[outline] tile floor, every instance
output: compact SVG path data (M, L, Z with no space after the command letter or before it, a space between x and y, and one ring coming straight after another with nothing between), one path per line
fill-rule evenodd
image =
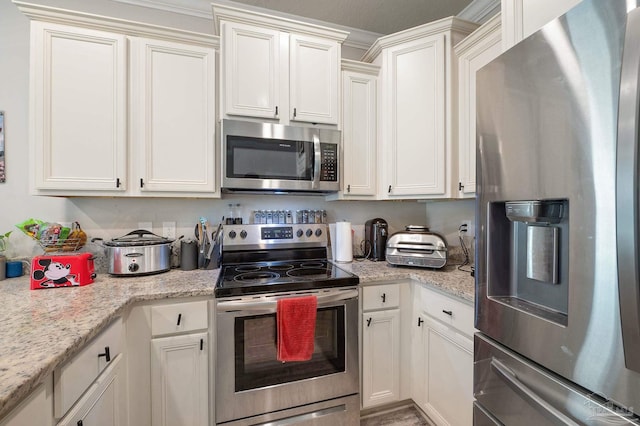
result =
M385 426L389 425L398 426L435 426L429 420L424 418L422 414L413 406L405 406L393 410L372 414L362 418L361 417L360 426Z

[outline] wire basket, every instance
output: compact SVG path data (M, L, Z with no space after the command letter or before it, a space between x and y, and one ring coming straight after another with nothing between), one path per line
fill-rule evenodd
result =
M63 240L38 240L38 244L42 247L43 251L48 254L60 252L66 252L64 253L79 251L86 243L86 238L67 238Z

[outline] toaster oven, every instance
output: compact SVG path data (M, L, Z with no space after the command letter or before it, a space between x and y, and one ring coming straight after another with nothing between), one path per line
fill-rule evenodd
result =
M394 233L387 241L386 252L386 259L389 264L401 266L410 266L432 268L441 268L445 266L447 262L448 247L445 238L436 233L430 232L425 227L415 227L409 226L406 231Z

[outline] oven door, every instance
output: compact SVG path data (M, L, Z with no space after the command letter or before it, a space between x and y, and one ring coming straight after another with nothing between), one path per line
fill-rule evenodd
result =
M217 358L216 365L216 422L221 423L358 393L358 339L357 335L358 291L354 287L314 291L281 293L230 299L218 299L216 303ZM311 360L302 362L281 362L277 360L276 321L276 307L278 298L315 295L318 299L314 353Z

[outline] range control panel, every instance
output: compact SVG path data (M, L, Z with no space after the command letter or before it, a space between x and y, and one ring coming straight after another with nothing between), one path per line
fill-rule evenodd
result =
M241 250L258 248L263 249L288 247L325 247L327 244L327 233L328 229L326 224L246 224L244 225L224 225L223 230L223 250Z

